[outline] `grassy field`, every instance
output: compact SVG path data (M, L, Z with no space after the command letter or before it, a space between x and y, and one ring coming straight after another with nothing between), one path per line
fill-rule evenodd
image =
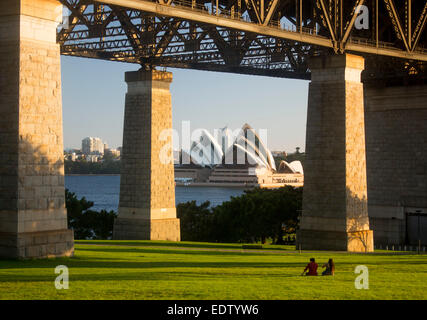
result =
M300 253L290 246L266 246L261 250L242 250L239 244L216 244L183 242L179 243L142 241L76 241L75 256L71 258L20 261L10 261L0 260L0 299L195 299L361 299L427 299L427 255L406 254L378 251L374 254L359 254L316 252L304 252ZM322 264L332 257L336 264L336 275L332 277L304 277L299 275L310 257L315 257L318 264ZM67 265L70 274L68 290L55 290L54 281L57 276L53 270L59 265ZM369 269L369 290L356 290L354 284L356 276L354 270L357 265L366 265Z

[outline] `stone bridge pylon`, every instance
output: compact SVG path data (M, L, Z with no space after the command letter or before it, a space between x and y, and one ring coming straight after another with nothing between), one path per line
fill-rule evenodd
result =
M309 90L307 122L305 173L302 217L297 235L297 244L301 249L314 250L333 250L362 252L373 251L373 233L369 225L366 165L364 107L364 93L361 74L364 69L364 58L356 55L345 54L332 56L311 58L310 65L312 76Z
M126 72L125 77L128 88L126 96L125 107L121 177L119 208L118 217L114 224L113 238L119 240L161 240L180 241L180 221L176 217L175 199L174 168L172 149L172 113L171 94L169 88L172 81L172 73L155 70L141 70L133 72Z
M68 256L73 255L73 231L67 229L67 214L65 206L64 180L62 112L60 52L60 46L56 42L57 19L62 17L62 6L57 0L9 0L0 2L0 257L17 258L30 258Z

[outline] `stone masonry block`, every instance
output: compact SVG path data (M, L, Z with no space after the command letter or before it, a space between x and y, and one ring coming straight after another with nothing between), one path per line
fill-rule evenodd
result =
M9 237L0 237L0 247L10 245L7 238L20 239L23 243L4 251L11 252L15 250L14 256L44 257L47 249L46 244L49 238L46 234L28 239L27 235L39 232L53 232L63 229L67 222L66 215L56 218L49 213L56 211L65 212L63 153L62 111L60 54L60 49L56 41L56 21L61 15L61 4L55 0L12 0L0 2L0 151L0 191L7 188L8 192L0 192L0 216L9 215L11 211L16 216L16 220L0 221L0 232L7 232ZM34 211L42 214L46 219L35 219ZM3 28L11 29L11 32L3 32ZM7 126L1 123L6 119Z
M174 181L173 168L173 161L168 162L166 158L161 158L163 149L173 144L171 138L161 139L163 131L172 129L172 109L169 87L172 80L172 74L167 72L140 70L136 72L127 72L124 77L128 85L128 91L126 95L125 108L121 180L119 208L119 214L114 226L114 239L139 238L174 239L179 240L176 229L164 227L167 222L153 232L149 232L148 225L141 222L149 218L150 224L154 225L157 217L153 212L168 212L168 218L176 219ZM130 218L141 221L136 225L125 222ZM171 232L174 236L169 236L167 232ZM172 211L174 216L169 216Z
M364 67L363 58L346 54L338 56L318 57L311 59L312 80L309 87L308 109L307 118L305 180L302 218L299 233L298 242L303 248L343 250L360 250L358 245L348 245L348 228L353 232L363 232L369 230L369 224L367 206L367 190L364 121L363 86L360 82L360 74ZM346 223L336 223L332 221L346 221Z

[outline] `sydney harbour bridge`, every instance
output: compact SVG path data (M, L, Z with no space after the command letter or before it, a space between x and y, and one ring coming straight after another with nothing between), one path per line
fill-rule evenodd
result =
M325 0L308 1L297 0L175 1L111 0L107 1L59 0L70 12L69 25L58 33L61 54L150 65L197 69L302 79L311 79L307 63L309 57L321 54L334 54L353 52L365 57L376 70L386 71L381 75L390 77L424 73L427 53L427 37L423 36L427 14L427 4L423 1L363 0L355 1ZM355 25L358 16L365 19L364 28L356 29ZM359 9L365 5L365 12Z
M422 0L153 0L9 0L0 3L0 200L0 256L21 258L69 255L73 253L73 233L67 229L64 189L60 55L124 62L141 65L124 76L129 89L126 95L119 214L114 227L114 239L143 239L180 240L180 223L176 216L173 171L173 164L160 162L158 155L165 141L158 141L161 131L172 127L170 85L173 75L156 67L170 67L306 80L310 80L307 120L305 179L303 209L297 239L300 249L373 251L373 243L398 244L414 241L411 216L427 214L427 37L427 1Z

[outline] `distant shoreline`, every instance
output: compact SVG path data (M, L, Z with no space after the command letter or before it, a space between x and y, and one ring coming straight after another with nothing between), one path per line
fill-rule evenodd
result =
M120 176L120 174L65 174L65 176Z
M292 183L284 184L260 184L262 185L256 184L250 184L250 185L242 183L222 183L216 182L218 183L206 182L193 182L189 183L177 182L175 184L176 187L190 187L188 188L197 187L207 187L228 188L232 188L249 190L257 187L269 189L271 188L273 189L283 187L287 185L297 187L301 187L302 185ZM65 176L120 176L120 174L65 174Z
M255 187L254 185L246 185L242 183L218 183L200 182L184 183L180 182L176 182L175 186L186 187L213 187L228 188L251 189Z
M251 189L255 187L254 185L246 185L238 183L209 183L203 182L186 184L177 182L175 185L177 187L209 187L226 188L247 189ZM65 176L120 176L120 174L65 174Z

